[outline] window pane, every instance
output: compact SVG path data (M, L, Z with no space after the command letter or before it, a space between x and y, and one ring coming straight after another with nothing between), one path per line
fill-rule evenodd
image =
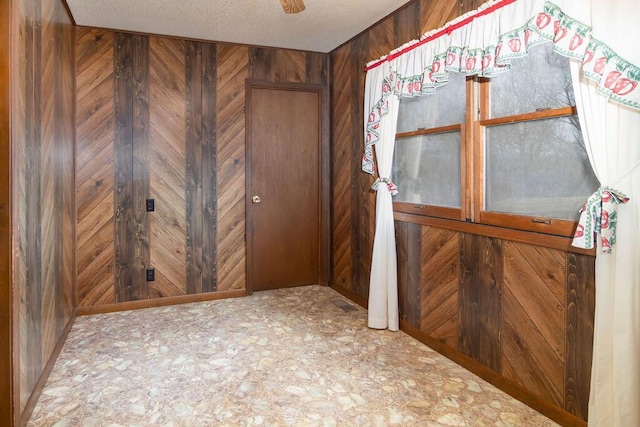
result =
M485 193L487 210L520 214L575 220L579 218L578 211L587 199L599 186L591 167L584 146L577 116L565 117L491 127L486 129L486 186Z
M551 42L533 47L530 51L528 56L512 60L512 70L490 79L490 93L491 117L498 117L533 112L539 109L558 108L575 105L569 65L569 59L553 52Z
M431 128L463 123L465 116L465 99L466 95L465 88L466 76L452 71L449 75L449 83L436 89L435 93L412 98L402 98L400 101L397 128L397 133L412 131L422 128Z
M425 135L396 140L392 180L399 188L399 194L394 197L395 201L460 208L460 132L453 132L449 133Z

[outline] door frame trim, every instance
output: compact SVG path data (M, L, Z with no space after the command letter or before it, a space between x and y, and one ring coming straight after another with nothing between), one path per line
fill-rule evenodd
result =
M252 232L252 218L250 186L251 180L251 165L252 143L250 130L252 125L251 108L251 94L253 89L287 90L319 93L319 129L320 135L319 158L319 177L320 209L319 216L320 220L319 237L319 267L318 284L328 287L330 271L330 201L331 178L330 161L330 143L329 94L328 85L295 83L277 83L247 78L245 90L245 210L245 239L246 281L247 295L251 295L253 291L253 278L251 274L252 256L249 237Z

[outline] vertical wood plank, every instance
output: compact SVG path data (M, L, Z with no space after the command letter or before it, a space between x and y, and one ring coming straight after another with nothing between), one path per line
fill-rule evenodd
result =
M186 253L187 294L202 293L202 250L203 236L202 207L203 203L202 192L202 90L202 54L200 42L188 41L186 45L186 86L187 90L186 135L186 221L187 240Z
M275 59L275 50L266 48L251 47L249 50L249 74L251 79L260 80L273 80Z
M132 201L133 237L132 284L133 288L132 295L133 300L147 299L149 295L149 288L146 279L146 268L150 266L149 229L149 219L145 202L150 193L150 181L148 152L150 119L149 112L149 37L141 35L132 35L133 112L132 123L133 153L133 167L132 172L133 186Z
M306 52L306 82L312 84L327 84L328 68L328 60L329 56L325 54L313 52Z
M422 226L417 224L409 223L407 229L407 263L408 267L407 278L407 305L405 309L407 320L413 327L420 328L421 318L421 291L422 283L421 279L422 261Z
M41 254L42 246L40 225L41 221L41 179L31 179L28 175L23 178L26 182L26 198L25 202L26 218L26 233L25 246L21 248L25 255L26 271L25 292L21 292L25 297L27 319L26 338L26 354L27 390L33 390L42 367L42 334L41 321L42 299L42 265ZM41 17L40 2L30 2L26 7L27 20L25 33L26 55L25 62L26 74L25 111L26 117L24 134L25 138L25 173L29 174L35 171L40 171L41 165L40 149L42 124L40 107L41 103Z
M400 320L407 321L408 318L407 313L410 303L408 295L408 258L407 254L408 244L408 222L395 221L395 234L396 242L397 264L397 278L398 294L399 316Z
M133 36L128 34L115 33L115 69L114 104L115 190L115 263L114 267L116 295L117 302L131 301L134 297L132 280L133 274L133 243L134 237L132 227L133 191L133 163L132 159L133 151L133 134L132 123L133 111L132 62Z
M403 8L394 14L393 18L394 20L394 46L398 47L409 41L419 38L420 34L419 33L420 21L419 2L416 1Z
M457 1L420 0L419 0L420 20L420 35L421 35L431 30L439 28L443 26L448 22L459 16L459 6Z
M14 354L19 342L19 337L14 337L17 343L12 342L12 335L19 330L16 326L19 311L19 307L14 304L14 294L19 292L9 284L13 282L12 220L11 185L17 185L16 181L12 179L11 160L11 118L9 89L16 79L10 80L10 62L13 57L10 44L11 37L10 30L14 28L11 24L10 2L1 2L0 7L0 84L2 88L0 92L0 258L0 282L8 286L0 286L0 346L2 353L0 360L0 425L13 425L17 417L13 414L20 411L16 410L12 385L18 377L19 368L14 362Z
M201 292L211 292L216 290L217 262L216 243L217 229L216 172L217 168L216 159L216 81L217 77L216 60L216 44L202 43L202 155L203 213L202 286Z
M569 412L584 420L588 419L588 404L590 389L591 364L593 353L594 317L595 309L595 258L587 256L567 253L567 283L566 348L565 391L565 409Z
M461 240L460 251L460 291L459 332L458 347L461 352L497 372L501 372L501 348L500 341L501 311L502 263L502 248L499 240L482 236L471 235L465 234Z

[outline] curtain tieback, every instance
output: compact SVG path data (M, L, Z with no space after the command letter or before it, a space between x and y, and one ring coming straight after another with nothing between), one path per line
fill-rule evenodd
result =
M387 185L388 191L392 194L390 195L394 195L398 194L398 190L395 184L388 178L382 178L378 177L372 186L372 190L376 191L378 190L381 183L385 183Z
M586 203L580 210L581 214L579 222L577 226L572 244L573 246L591 250L594 246L593 232L599 233L603 253L609 253L616 240L617 214L617 205L628 202L629 198L621 192L609 186L601 186L596 192L589 197Z

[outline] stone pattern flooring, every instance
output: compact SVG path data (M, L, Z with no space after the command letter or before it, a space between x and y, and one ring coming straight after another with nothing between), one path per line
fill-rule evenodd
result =
M403 333L367 329L366 312L329 288L317 286L302 287L256 293L249 297L82 317L78 317L30 420L29 426L355 426L551 426L553 422Z

